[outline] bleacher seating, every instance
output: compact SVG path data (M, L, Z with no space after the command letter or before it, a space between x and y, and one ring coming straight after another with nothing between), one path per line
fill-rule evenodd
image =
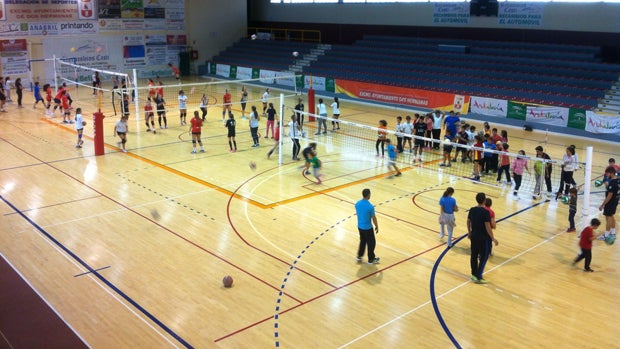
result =
M369 35L351 45L335 45L303 69L303 74L307 74L390 85L529 102L552 105L589 109L596 108L598 100L605 97L605 93L620 76L620 66L599 61L600 48L591 46L443 39L394 37ZM285 41L242 39L212 59L216 63L229 64L274 70L288 70L295 60L290 53L297 51L301 58L315 48L314 44Z
M317 45L313 44L289 41L242 39L211 59L216 63L228 64L281 71L288 69L289 65L293 64L296 59L292 56L292 52L300 52L297 58L301 58Z
M375 36L368 36L352 45L338 45L304 69L304 73L329 76L338 78L411 87L456 93L526 101L544 104L590 109L596 107L598 99L604 96L605 92L620 73L620 66L600 62L598 57L600 53L600 48L586 46L533 44L461 40ZM440 44L467 47L459 52L446 52L440 49Z

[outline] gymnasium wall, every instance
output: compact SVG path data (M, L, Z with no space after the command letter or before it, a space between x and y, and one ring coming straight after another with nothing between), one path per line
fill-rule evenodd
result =
M498 24L498 17L471 16L468 24L461 25L441 24L433 23L434 4L432 2L407 4L400 3L378 4L272 4L267 0L248 0L249 25L265 27L270 26L321 30L325 43L350 43L360 38L365 34L447 37L451 38L546 42L619 46L620 42L620 3L564 3L550 2L543 5L542 19L539 26L525 27Z
M194 49L198 51L198 62L204 62L217 54L245 35L247 28L247 11L246 0L185 0L187 32L188 32L188 44Z

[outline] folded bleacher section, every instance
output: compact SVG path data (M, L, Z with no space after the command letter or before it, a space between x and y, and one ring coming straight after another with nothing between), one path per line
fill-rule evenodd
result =
M213 63L250 67L278 71L283 71L288 70L290 65L294 64L296 59L300 59L317 46L314 44L291 41L263 40L254 40L245 38L240 40L212 59ZM292 52L299 52L299 57L293 57Z
M620 66L599 61L600 48L587 46L440 39L379 36L366 36L352 45L332 45L332 49L305 68L303 73L321 76L431 90L568 107L592 109L597 107L598 101L618 78L620 73Z

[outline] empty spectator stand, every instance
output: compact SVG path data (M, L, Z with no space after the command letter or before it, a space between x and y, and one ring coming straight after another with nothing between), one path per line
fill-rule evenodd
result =
M296 59L300 59L318 45L315 44L290 41L264 40L253 40L244 38L235 43L211 59L214 63L225 64L281 71L288 70L290 65L294 64ZM293 57L292 52L299 52L299 57Z

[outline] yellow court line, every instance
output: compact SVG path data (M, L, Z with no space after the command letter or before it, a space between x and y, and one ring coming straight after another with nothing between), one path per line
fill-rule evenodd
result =
M226 195L232 196L237 199L244 201L263 209L267 209L286 204L302 200L326 193L329 193L338 190L385 177L387 174L380 174L355 181L332 187L322 190L313 192L299 196L269 204L264 204L241 195L185 173L147 158L141 156L131 152L128 152L124 154L159 168L210 188L218 191ZM46 118L41 119L47 122L70 132L75 131L51 121ZM104 143L104 146L111 149L120 150L120 148ZM414 168L410 166L409 167L401 169L401 172L406 172ZM92 140L92 137L87 136L87 138Z

